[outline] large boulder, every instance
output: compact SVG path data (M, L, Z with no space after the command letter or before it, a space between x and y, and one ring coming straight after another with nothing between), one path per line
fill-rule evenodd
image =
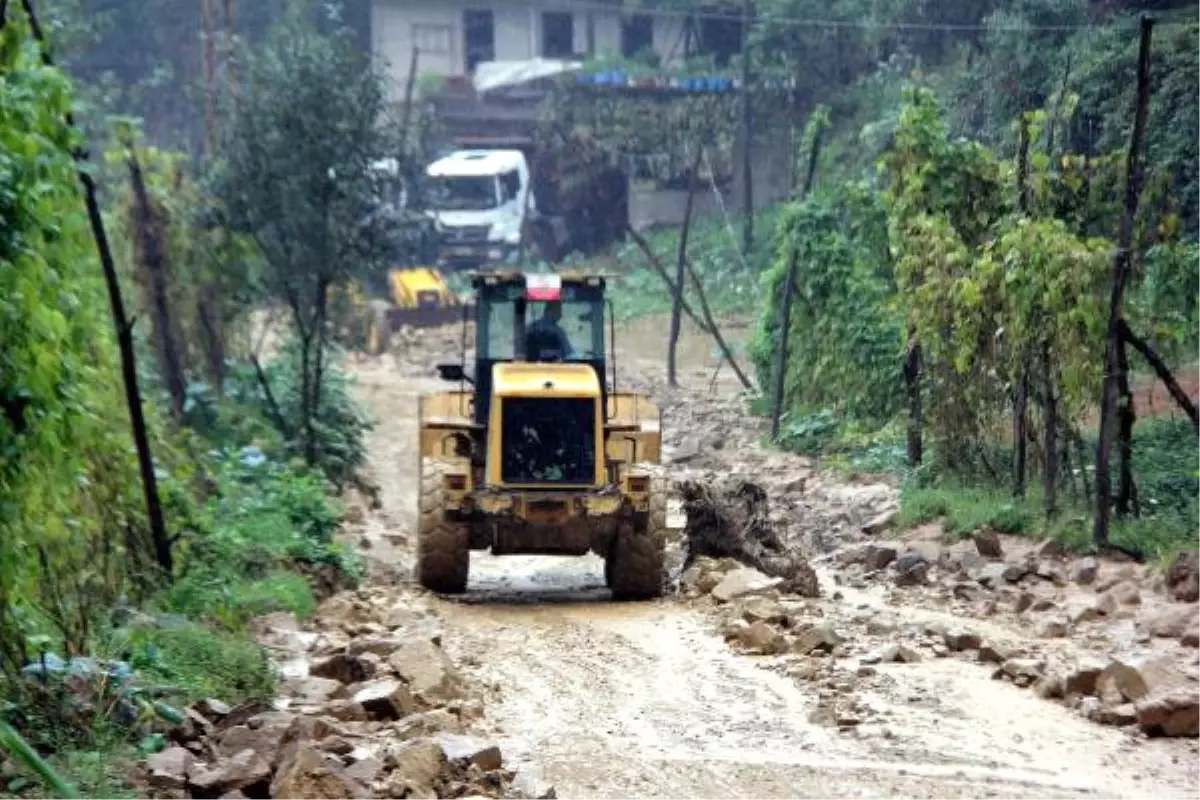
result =
M1113 659L1097 679L1097 692L1105 705L1114 706L1127 702L1134 704L1139 726L1149 735L1196 737L1200 721L1200 692L1195 681L1182 673L1170 659L1162 656L1140 655Z
M438 707L463 696L464 692L463 680L442 648L430 641L417 640L406 644L395 651L388 657L388 664L407 685L407 689L416 702L417 710L424 710Z
M406 683L398 679L382 679L365 684L353 695L353 701L362 707L369 717L376 719L398 719L416 711L416 703Z
M1178 601L1187 602L1194 602L1200 599L1200 550L1191 550L1179 554L1168 568L1165 575L1165 584L1171 597Z
M211 767L192 770L189 776L188 783L192 790L193 795L203 797L217 797L233 791L242 791L248 796L261 796L261 790L267 786L271 775L271 767L266 758L251 749L245 749L228 758L222 759Z
M270 785L270 797L275 798L316 799L321 798L366 798L371 795L363 785L346 774L346 770L335 757L327 756L311 744L303 743L296 747L280 765Z
M151 787L162 791L175 792L183 790L187 783L188 775L194 761L192 753L180 746L173 745L149 757L145 766L148 781Z

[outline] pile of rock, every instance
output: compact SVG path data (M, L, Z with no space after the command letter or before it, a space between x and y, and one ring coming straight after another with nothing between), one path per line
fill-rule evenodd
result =
M471 723L482 715L482 705L443 649L436 620L398 602L381 591L338 594L322 605L312 631L304 631L289 614L272 614L257 622L258 640L278 653L283 680L278 700L231 709L213 700L186 709L184 722L170 732L170 746L147 760L144 780L155 797L235 798L240 797L317 798L332 797L513 797L512 778L497 744L465 735Z

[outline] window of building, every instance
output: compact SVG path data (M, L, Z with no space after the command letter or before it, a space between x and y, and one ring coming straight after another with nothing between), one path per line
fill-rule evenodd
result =
M652 50L653 46L653 18L647 14L633 14L623 19L621 26L621 52L624 57L631 58Z
M464 46L465 62L467 72L473 72L478 63L495 60L495 28L492 10L468 10L463 11Z
M452 27L447 25L414 24L412 29L413 33L413 44L421 53L440 54L450 54L452 45Z
M574 22L572 12L542 12L542 56L549 58L569 58L574 55Z

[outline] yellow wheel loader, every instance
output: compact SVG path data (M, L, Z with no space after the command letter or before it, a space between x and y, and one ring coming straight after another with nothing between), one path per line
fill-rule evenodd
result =
M458 361L437 366L442 379L459 383L458 389L422 397L419 404L420 470L417 578L425 588L444 594L462 593L467 588L471 550L489 550L494 554L586 555L590 550L605 558L605 579L615 599L647 599L662 595L667 499L665 481L656 474L661 450L661 414L647 397L617 390L617 372L605 344L605 277L588 274L525 275L518 272L488 272L473 276L475 337L473 363L468 371L465 350Z
M379 355L387 350L391 334L406 326L415 328L439 326L459 321L470 309L465 309L459 297L452 291L439 271L428 267L412 267L389 270L387 282L387 299L367 297L361 290L355 293L355 301L363 309L359 316L366 321L365 343L367 352L373 355Z

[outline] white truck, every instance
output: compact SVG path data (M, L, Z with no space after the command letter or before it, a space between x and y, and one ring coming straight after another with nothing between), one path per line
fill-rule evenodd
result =
M509 262L518 255L529 217L536 214L536 202L531 193L529 165L523 152L515 149L469 149L455 151L429 165L426 171L429 185L427 213L434 219L439 243L439 265L451 271L475 268L483 264Z

